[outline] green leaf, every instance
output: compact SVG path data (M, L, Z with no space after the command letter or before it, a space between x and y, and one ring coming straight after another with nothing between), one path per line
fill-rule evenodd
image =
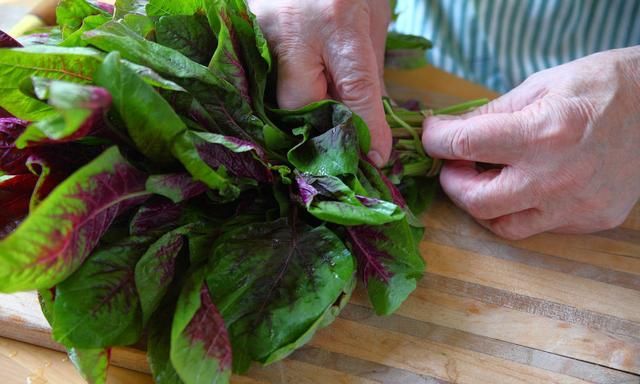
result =
M124 18L129 15L136 15L147 16L146 9L145 9L149 0L116 0L115 5L115 9L116 9L114 17L117 20Z
M358 195L338 178L331 176L324 176L318 177L305 174L299 174L295 177L298 190L298 198L311 214L321 220L346 226L361 225L380 225L400 220L406 216L403 210L394 203Z
M110 91L113 98L113 104L126 124L128 132L135 144L137 149L147 157L160 164L169 164L176 157L194 177L226 196L234 196L239 192L222 171L218 172L207 165L201 158L189 133L185 124L175 112L164 98L132 71L121 63L118 52L113 52L106 57L103 64L96 73L96 83Z
M216 39L208 23L206 16L197 14L192 16L182 15L174 15L161 17L157 23L156 36L157 43L167 47L172 48L194 61L204 65L208 64L216 48Z
M50 117L31 124L15 143L18 148L24 148L31 145L40 143L73 141L87 135L93 127L95 121L101 118L111 105L111 97L105 89L75 83L38 78L32 78L33 90L39 99L45 100L58 112Z
M95 82L109 91L113 98L113 104L126 124L129 135L136 145L137 149L150 159L158 163L165 164L172 161L171 150L171 144L175 137L185 131L186 127L178 115L173 111L171 107L155 90L121 62L119 53L112 53L107 56L95 75ZM153 113L148 112L153 109Z
M81 374L88 384L106 384L107 380L107 370L109 363L110 351L107 349L100 348L94 349L70 348L68 352L69 357L72 363Z
M155 41L156 24L153 18L146 16L138 14L128 14L120 21L125 25L133 31L145 39Z
M116 148L111 148L69 177L52 192L22 223L16 230L0 242L0 292L11 292L47 288L51 287L64 280L79 267L117 216L130 207L144 201L151 194L144 189L146 176L127 163Z
M196 147L196 136L191 132L184 132L175 139L172 150L175 155L180 157L181 161L189 173L197 180L201 181L211 188L219 191L221 196L225 196L231 198L236 198L240 191L239 188L232 183L223 167L217 170L212 169L202 158Z
M404 177L401 184L399 186L400 191L405 198L409 208L415 215L419 215L428 209L432 202L436 194L439 184L437 178L417 177Z
M176 261L184 243L184 235L188 234L192 226L188 225L169 232L164 235L151 245L141 258L135 268L135 283L140 300L143 317L143 324L146 324L151 316L158 307L173 280L176 270Z
M149 16L185 15L192 15L204 9L206 3L202 0L184 0L180 1L168 0L149 0L146 9Z
M179 203L185 201L206 191L206 186L201 183L194 181L187 173L180 173L176 174L155 175L148 178L146 185L146 190L165 197L175 203Z
M55 322L52 336L63 345L84 348L103 348L115 345L128 345L137 342L142 332L142 315L139 298L136 290L135 273L136 264L147 248L149 241L148 237L132 237L98 248L74 274L57 286L54 307Z
M228 334L222 316L212 301L207 285L203 280L202 273L197 272L187 281L178 300L172 325L170 358L173 365L182 380L188 384L228 383L231 374L232 352Z
M358 258L358 268L367 286L369 298L377 314L382 315L389 315L396 311L397 309L415 289L424 272L425 264L419 252L418 242L411 227L406 220L403 220L378 227L348 227L348 232L354 253Z
M311 104L301 109L293 111L283 110L273 110L275 124L289 130L294 134L302 137L301 142L288 152L288 160L300 171L320 176L325 175L336 176L346 174L357 174L359 152L367 153L370 145L370 138L367 127L360 117L351 112L346 106L332 101L324 101Z
M172 81L166 79L162 77L157 73L151 69L147 67L140 65L124 60L122 60L123 65L124 65L130 69L144 80L148 84L155 88L178 92L187 92L184 88Z
M206 67L199 64L174 50L144 39L126 26L116 22L111 22L85 34L84 38L93 45L105 51L119 51L125 59L148 67L178 83L190 92L202 105L207 112L224 131L222 133L243 139L263 143L265 124L253 114L251 107L242 97L238 89L228 82L218 73L213 73Z
M213 70L222 72L227 80L241 90L242 96L252 105L258 116L268 122L265 112L264 101L266 84L272 61L268 45L259 27L255 17L248 8L245 1L232 0L230 1L212 1L207 11L210 23L218 39L218 46L209 67Z
M148 325L147 348L147 357L153 378L156 384L183 384L170 359L171 333L171 324L175 309L175 304L169 306L165 303L163 311L158 311L152 318Z
M107 370L109 362L109 350L101 348L95 349L69 348L67 352L71 361L87 382L91 384L102 384L106 383L107 377ZM54 328L54 304L55 288L38 291L38 298L42 311L50 325Z
M234 355L234 371L245 371L252 359L264 363L284 356L309 338L321 324L327 324L322 320L328 308L333 306L351 286L355 265L353 257L336 235L324 226L312 228L305 224L280 219L274 222L249 224L227 232L217 243L210 258L206 281L213 298L225 320L231 337Z
M395 32L389 32L387 36L385 55L385 66L390 68L401 69L414 69L427 65L426 54L427 50L432 47L432 43L428 40L420 36L408 35Z
M66 39L74 32L81 28L84 20L88 17L94 15L99 15L107 17L112 16L99 7L86 0L61 0L56 9L56 16L57 24L61 27L63 36Z
M32 46L18 49L0 49L0 77L3 81L0 85L0 106L15 116L24 120L33 121L41 120L55 114L54 110L48 105L39 100L28 97L20 91L20 84L26 79L33 76L58 80L63 80L83 84L93 83L93 74L103 60L101 54L93 49L83 48L68 48L44 46Z
M93 15L86 17L82 23L81 27L72 33L67 35L65 39L58 46L67 47L82 47L87 45L87 43L83 41L82 36L85 32L92 30L104 24L112 19L111 15L97 14L99 15Z

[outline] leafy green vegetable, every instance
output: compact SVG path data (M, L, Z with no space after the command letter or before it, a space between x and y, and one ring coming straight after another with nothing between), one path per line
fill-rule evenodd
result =
M71 348L68 353L71 361L84 378L90 384L105 384L107 381L107 370L109 363L109 357L110 353L108 349L89 349Z
M196 273L186 284L178 301L172 325L170 355L171 361L177 373L184 382L197 384L212 383L228 383L231 373L232 353L228 335L223 318L213 302L207 286L202 280L202 273Z
M87 260L78 271L57 286L54 307L55 321L53 331L53 337L62 344L68 347L91 348L103 348L115 345L127 345L135 343L140 337L142 330L142 316L140 301L136 292L135 269L138 261L144 253L149 241L146 237L126 237L120 241L98 248Z
M171 15L161 17L157 23L156 28L156 41L161 45L172 48L194 61L204 65L208 64L211 58L217 43L216 39L208 23L207 18L203 15L196 14L192 16L182 15Z
M280 219L274 222L250 224L228 232L215 244L206 273L206 282L229 331L233 347L234 371L246 371L251 360L267 363L288 354L304 343L319 326L327 309L335 303L349 286L354 274L355 266L353 257L337 236L324 226L313 228L298 222L294 219ZM256 271L255 265L262 266Z
M88 1L82 0L61 0L56 10L56 15L57 23L62 30L63 37L67 38L76 31L81 28L84 20L88 17L95 15L108 17L112 16L98 5Z
M7 292L50 287L64 280L80 266L116 217L125 210L144 201L150 194L144 190L145 176L125 161L116 148L112 148L72 175L56 188L26 219L16 230L0 242L0 291Z
M151 316L158 307L169 287L173 279L176 269L176 260L184 244L184 240L183 236L189 232L191 226L184 226L165 234L149 247L136 265L135 270L135 283L140 300L143 318L143 323L146 324Z
M18 148L23 148L30 145L52 142L61 142L72 141L86 136L96 124L95 121L101 119L111 105L111 96L105 89L73 83L32 77L33 91L38 99L45 100L58 112L49 117L34 123L15 141Z
M485 101L475 101L440 110L408 110L382 100L395 140L391 164L379 170L364 158L372 142L363 120L338 101L326 100L295 110L280 110L273 100L274 61L258 23L244 0L117 0L115 7L87 0L62 0L57 10L58 24L16 41L0 31L0 211L0 292L39 289L42 309L53 330L53 337L65 346L78 370L89 383L105 383L111 347L135 344L146 334L149 362L155 381L161 384L228 383L232 372L245 372L253 361L268 364L282 359L309 341L319 328L330 325L347 303L359 279L364 283L377 314L391 314L415 288L425 268L418 245L424 230L415 215L427 207L437 183L425 176L437 175L441 162L426 156L419 140L423 118L431 114L463 112ZM406 66L422 65L428 41L390 34L387 59Z
M427 50L432 47L432 43L428 40L422 37L418 36L401 34L396 32L389 32L386 43L385 62L385 66L398 69L415 69L427 65L426 54Z
M101 62L101 54L97 51L85 48L66 48L46 46L35 46L16 49L0 49L0 77L3 81L0 85L0 106L13 115L22 119L32 121L38 121L49 117L55 113L52 107L36 99L24 95L20 90L21 83L26 79L32 76L73 82L83 84L91 83L93 79L93 74Z

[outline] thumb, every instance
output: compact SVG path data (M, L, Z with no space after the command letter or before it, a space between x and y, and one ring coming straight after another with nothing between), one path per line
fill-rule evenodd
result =
M369 159L376 165L380 167L385 165L388 161L390 156L392 143L392 136L390 128L386 121L382 100L382 90L377 61L373 45L367 34L362 34L357 37L349 39L347 44L344 39L333 39L340 44L331 44L326 55L327 69L331 76L335 95L333 95L362 117L367 124L371 135L371 149L368 155Z

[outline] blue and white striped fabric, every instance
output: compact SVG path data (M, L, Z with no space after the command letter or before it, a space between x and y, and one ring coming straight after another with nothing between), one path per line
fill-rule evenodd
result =
M640 0L398 0L397 10L399 17L394 26L395 31L423 36L432 40L435 46L428 54L429 61L436 66L469 80L481 83L499 92L505 92L522 82L528 75L543 69L561 64L595 52L640 44Z

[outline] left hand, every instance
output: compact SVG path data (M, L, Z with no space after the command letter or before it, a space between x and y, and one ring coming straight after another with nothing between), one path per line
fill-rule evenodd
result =
M443 168L440 181L444 190L456 204L466 210L483 225L502 237L520 239L545 231L580 233L609 229L623 223L640 196L640 46L599 53L535 74L515 89L476 111L459 117L430 117L424 123L423 145L431 156L449 160ZM482 171L477 168L476 162L498 164L504 167Z

